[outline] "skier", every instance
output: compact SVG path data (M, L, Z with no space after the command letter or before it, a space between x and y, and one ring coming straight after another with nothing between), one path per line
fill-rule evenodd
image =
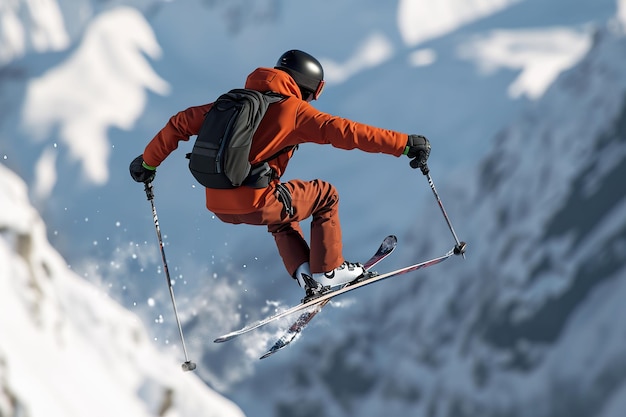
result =
M309 102L318 99L324 86L323 68L317 59L303 51L291 50L281 55L274 68L257 68L247 77L245 88L264 92L271 91L283 95L284 99L270 106L254 135L249 159L253 164L270 158L271 184L265 188L254 188L243 185L233 189L206 189L206 207L223 222L235 224L265 225L273 236L280 255L288 272L306 292L307 296L318 293L324 287L334 287L354 281L365 273L362 265L343 259L341 229L338 214L339 195L333 185L321 180L304 181L297 179L281 183L280 179L299 143L329 144L340 149L359 149L365 152L390 154L396 156L407 155L412 161L411 167L425 166L430 152L430 143L424 136L407 134L366 125L318 111ZM131 177L138 182L152 182L157 168L178 145L179 141L186 141L199 132L206 114L213 103L188 108L174 115L147 145L143 153L130 163ZM310 246L304 238L299 222L311 217Z

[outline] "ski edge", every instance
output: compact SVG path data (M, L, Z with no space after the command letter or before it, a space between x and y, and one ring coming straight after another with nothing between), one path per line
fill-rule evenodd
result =
M309 323L323 308L330 300L330 299L314 306L311 310L303 312L299 316L288 329L259 359L264 359L283 349L293 342ZM397 237L394 235L388 235L383 241L376 252L369 260L364 263L364 267L368 271L390 255L395 249L397 245Z
M321 296L307 302L299 304L267 318L261 320L249 325L221 336L215 339L213 343L222 343L230 340L248 332L263 326L271 322L295 313L323 301ZM385 257L380 253L387 251L390 253L394 250L397 244L397 237L394 235L389 235L383 239L383 241L377 251L368 262L372 261L372 266L376 264Z
M340 295L358 288L366 286L393 276L410 272L440 263L455 254L453 248L444 255L439 257L383 274L377 275L358 282L327 293L310 301L296 305L288 309L262 320L238 330L229 333L219 337L214 340L215 343L223 343L241 335L247 333L271 322L290 315Z

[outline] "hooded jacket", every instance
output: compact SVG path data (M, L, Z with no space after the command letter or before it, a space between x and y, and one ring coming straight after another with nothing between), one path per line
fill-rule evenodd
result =
M253 138L249 163L254 164L271 157L283 149L303 143L329 144L335 147L348 150L356 148L369 153L382 153L399 156L403 153L407 143L408 135L355 122L319 111L302 99L301 92L293 78L284 71L270 68L258 68L248 76L244 87L262 92L272 91L285 96L284 100L270 105ZM214 213L235 214L243 214L252 212L264 205L266 197L274 191L275 185L284 172L293 153L292 149L267 162L276 172L276 178L267 188L259 189L243 186L233 189L206 189L206 207ZM144 150L143 159L147 164L155 167L159 166L168 155L177 148L180 141L188 141L190 136L197 135L202 125L206 113L210 110L212 103L191 107L174 115L165 126L149 143Z

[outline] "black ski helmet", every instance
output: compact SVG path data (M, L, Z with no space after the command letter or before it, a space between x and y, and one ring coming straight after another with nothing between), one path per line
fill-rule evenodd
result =
M317 59L305 52L298 50L289 50L281 55L274 68L282 70L289 73L299 87L300 87L304 100L311 99L316 100L321 93L324 86L324 74L322 66Z

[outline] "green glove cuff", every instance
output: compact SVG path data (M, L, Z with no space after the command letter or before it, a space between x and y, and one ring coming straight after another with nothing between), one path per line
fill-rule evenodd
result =
M142 166L147 169L152 171L156 170L156 167L148 165L145 161L143 163L142 161Z
M404 152L403 151L402 155L408 155L409 151L410 151L410 147L408 146L406 146Z

